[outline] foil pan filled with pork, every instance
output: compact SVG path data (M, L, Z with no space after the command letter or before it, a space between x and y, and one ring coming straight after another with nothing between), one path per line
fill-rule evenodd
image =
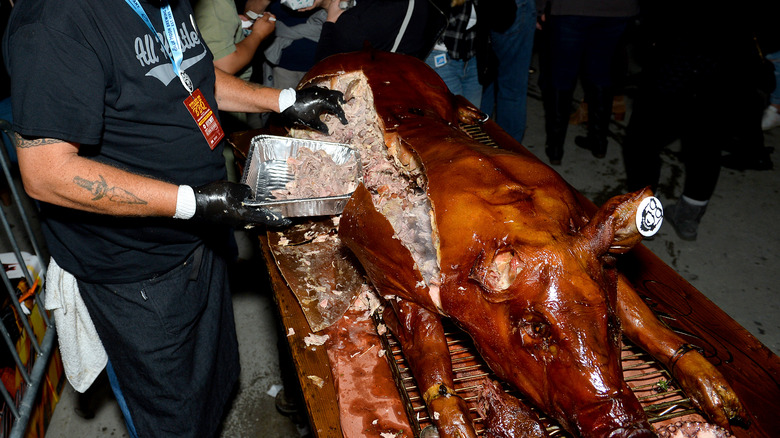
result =
M350 196L362 181L362 162L358 152L347 144L268 135L258 135L251 140L248 156L241 182L250 186L253 192L254 198L245 201L245 205L265 207L286 217L299 217L322 216L340 214Z

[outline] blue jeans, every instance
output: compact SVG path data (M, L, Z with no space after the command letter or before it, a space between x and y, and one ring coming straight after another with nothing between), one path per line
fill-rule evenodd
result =
M493 49L499 60L499 67L497 80L487 85L484 90L482 98L481 110L491 116L495 114L495 120L498 125L519 142L523 139L526 128L528 81L535 33L536 17L535 2L528 0L515 0L517 7L517 14L513 25L504 33L492 32L491 36Z
M775 90L770 94L769 99L770 103L776 105L780 105L780 51L772 53L766 55L766 58L774 64L775 68L774 72L776 85Z
M482 96L482 85L479 83L476 56L466 60L452 60L446 52L437 50L433 50L426 59L426 63L438 73L452 93L456 95L462 95L474 105L480 107ZM436 64L436 56L446 56L446 63L437 67Z
M131 438L138 438L133 421L132 420L128 406L120 387L114 370L109 359L106 366L106 370L110 385L124 418L128 432Z
M574 90L581 66L584 84L604 88L610 87L612 83L611 74L612 60L621 37L631 18L625 17L554 16L548 18L548 25L551 31L551 38L549 52L550 84L553 89L565 91Z

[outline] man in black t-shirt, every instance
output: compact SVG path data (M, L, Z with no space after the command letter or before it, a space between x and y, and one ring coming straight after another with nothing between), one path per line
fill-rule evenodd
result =
M265 210L246 207L241 203L251 192L248 186L224 182L223 134L218 124L217 110L248 112L280 112L288 119L320 130L327 129L318 117L325 111L335 113L345 123L340 93L320 88L279 90L251 84L213 68L212 57L195 26L189 2L149 0L19 0L14 8L3 43L6 67L10 73L14 128L17 134L19 165L26 191L41 202L43 229L52 257L48 277L73 279L107 354L109 375L132 436L214 436L238 375L237 343L223 254L230 228L250 224L285 225L288 221ZM91 384L65 363L68 380L82 390ZM58 287L67 281L48 281L48 287ZM55 311L56 324L66 323Z

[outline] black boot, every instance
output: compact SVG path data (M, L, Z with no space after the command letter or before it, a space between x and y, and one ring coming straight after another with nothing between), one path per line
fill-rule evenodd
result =
M572 100L573 92L550 89L545 94L544 102L545 110L546 145L545 152L552 165L560 165L563 154L563 148L572 107Z
M665 208L664 217L673 227L679 238L688 241L694 241L697 237L699 224L707 208L707 204L701 205L696 205L686 202L685 197L681 197L677 204Z
M591 86L585 100L588 102L588 117L587 136L577 136L575 139L575 144L580 147L590 150L595 158L605 158L607 147L607 135L609 128L609 124L612 111L613 96L606 87Z

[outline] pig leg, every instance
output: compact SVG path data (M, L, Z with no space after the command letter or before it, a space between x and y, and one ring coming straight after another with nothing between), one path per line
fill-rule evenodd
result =
M403 351L418 385L424 392L424 398L430 415L438 429L440 437L477 438L465 401L455 394L450 355L443 329L439 316L410 301L392 301L392 307L386 308L383 315L385 322L401 344Z
M733 420L746 424L750 424L746 414L737 396L721 373L706 359L680 337L663 324L658 319L642 300L624 277L620 276L618 283L618 313L624 334L633 342L657 359L668 369L697 407L708 416L711 421L729 430L729 420Z

